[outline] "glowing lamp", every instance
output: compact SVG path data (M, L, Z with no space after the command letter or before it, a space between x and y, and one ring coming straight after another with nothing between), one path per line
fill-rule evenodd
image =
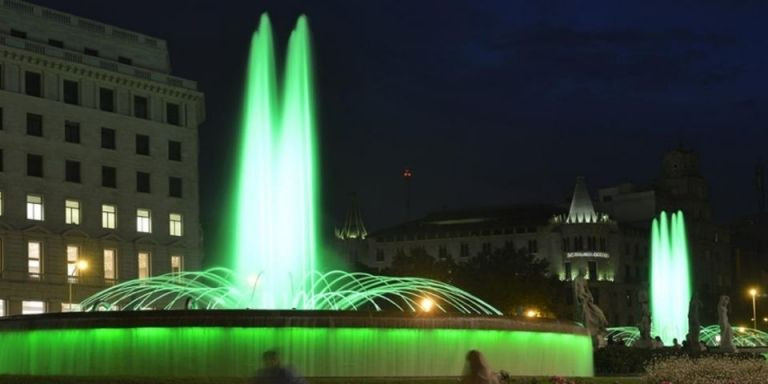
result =
M537 315L537 311L533 309L531 309L527 311L525 315L530 318L536 317Z
M81 260L77 262L77 269L80 271L84 271L88 269L88 262L84 260Z
M432 299L428 298L424 298L421 302L421 307L424 312L430 312L434 306L434 302Z
M749 294L754 297L755 296L757 295L757 289L753 288L749 290Z

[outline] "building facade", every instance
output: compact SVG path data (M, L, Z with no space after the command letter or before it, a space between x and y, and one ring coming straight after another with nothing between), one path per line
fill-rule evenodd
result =
M0 204L0 313L5 315L73 310L83 298L121 281L200 267L202 254L199 214L197 161L198 155L197 129L204 119L204 99L195 82L172 76L166 43L162 40L24 2L5 0L0 5Z
M375 268L387 268L397 254L407 255L417 249L439 258L451 257L458 262L465 262L483 253L489 254L503 247L515 247L549 261L550 272L566 282L576 277L581 269L585 272L595 300L605 313L611 325L636 325L640 318L637 291L648 289L650 264L649 239L651 223L661 210L673 211L682 210L686 218L694 287L704 301L715 303L718 295L728 293L732 282L728 228L714 223L711 219L706 183L699 171L697 154L689 150L678 148L667 153L663 159L660 175L651 186L643 188L631 183L600 189L595 200L590 197L584 178L578 178L568 207L529 205L472 210L436 212L423 218L369 234L368 253L361 262ZM567 302L572 303L572 297L567 297Z

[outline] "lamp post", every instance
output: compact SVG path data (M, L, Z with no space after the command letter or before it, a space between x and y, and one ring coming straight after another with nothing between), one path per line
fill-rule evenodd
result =
M753 315L752 317L753 323L753 327L756 331L757 329L756 306L756 301L757 289L753 288L749 290L749 292L752 298Z
M72 301L73 293L73 280L79 273L88 269L88 265L87 261L83 260L79 260L75 265L72 271L72 274L68 276L69 296L68 304L70 312L73 311L73 305Z

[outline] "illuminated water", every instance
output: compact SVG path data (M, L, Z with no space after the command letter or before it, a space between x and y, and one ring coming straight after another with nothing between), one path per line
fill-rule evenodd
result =
M768 333L756 329L745 327L733 327L733 341L735 346L740 347L764 347L768 346ZM640 337L639 329L636 327L613 327L608 329L608 333L607 337L611 337L615 340L628 346L632 346ZM720 330L719 325L715 324L700 328L700 341L710 347L718 347Z
M306 16L300 17L288 41L285 69L279 92L276 70L273 36L269 17L264 13L251 42L243 110L241 133L232 213L235 218L228 245L233 244L231 265L237 273L236 281L243 291L256 284L258 294L254 295L250 307L266 309L291 308L291 300L299 292L311 293L313 271L318 270L317 206L320 192L316 185L318 173L309 29Z
M660 336L665 345L672 345L673 337L683 341L688 331L688 323L687 314L691 295L689 258L685 222L682 210L670 215L662 211L659 217L653 220L651 234L651 293L652 336Z
M307 377L444 376L456 376L462 371L464 354L471 349L481 349L492 367L526 375L592 376L591 341L587 335L520 331L392 328L210 327L162 327L158 328L123 328L61 329L0 332L0 374L101 376L188 377L250 377L259 366L262 352L279 345L283 358Z

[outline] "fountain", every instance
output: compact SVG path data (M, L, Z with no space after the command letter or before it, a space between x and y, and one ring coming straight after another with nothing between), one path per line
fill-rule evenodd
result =
M420 278L397 278L322 269L318 230L318 154L315 133L309 29L305 16L300 17L289 39L282 90L279 95L270 18L263 14L251 43L237 169L232 197L231 236L220 249L232 257L229 267L164 275L124 282L100 292L80 303L86 312L13 317L0 320L0 374L173 377L247 377L255 371L263 351L278 347L286 359L308 377L451 376L461 373L464 354L471 349L481 349L492 366L520 375L592 376L592 342L586 329L567 323L517 320L503 317L497 309L465 291L438 281Z

